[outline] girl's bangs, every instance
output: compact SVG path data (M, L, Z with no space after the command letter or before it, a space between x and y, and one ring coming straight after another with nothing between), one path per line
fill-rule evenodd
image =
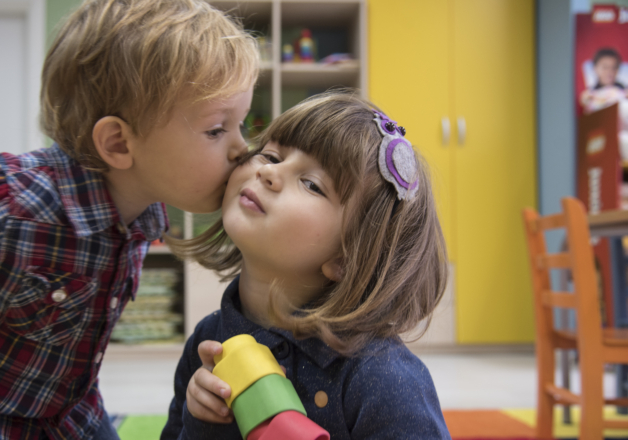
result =
M324 94L315 96L288 110L273 122L259 138L257 151L261 150L270 140L282 146L296 148L314 158L318 161L334 182L335 189L344 204L348 200L358 183L362 181L366 163L369 155L377 154L374 150L381 138L374 123L372 109L363 101L348 94Z

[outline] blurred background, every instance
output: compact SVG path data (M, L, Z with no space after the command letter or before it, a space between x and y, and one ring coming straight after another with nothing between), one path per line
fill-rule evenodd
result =
M613 80L623 88L628 69L628 1L561 0L275 0L209 1L236 18L257 37L263 66L246 126L249 137L259 133L277 115L309 96L336 86L354 87L408 130L406 136L429 163L452 270L447 292L425 337L408 345L430 366L444 408L531 408L535 406L534 335L533 297L521 213L524 207L536 207L543 215L559 211L562 196L580 196L591 211L621 208L624 168L620 135L606 160L617 175L606 185L591 179L583 160L578 161L578 119L602 109L614 108L616 120L626 96L594 95L601 77L594 57L600 48L613 48L620 56ZM157 242L151 248L145 263L137 300L128 306L116 328L102 368L101 385L109 413L165 414L172 392L172 376L185 339L204 316L217 309L224 288L213 274L173 257L166 246ZM80 0L0 0L0 131L5 136L2 149L16 154L51 144L37 130L39 77L45 53L58 24ZM602 312L608 323L617 319L611 269L614 258L608 247L597 250L602 292ZM191 237L205 229L212 216L191 215L169 207L172 235ZM548 246L557 250L563 238L552 235ZM606 385L612 392L618 383L610 371ZM588 90L594 98L586 104L582 94Z

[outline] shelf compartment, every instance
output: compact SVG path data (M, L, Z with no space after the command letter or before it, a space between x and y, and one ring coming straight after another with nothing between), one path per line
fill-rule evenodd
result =
M241 22L245 29L262 32L269 36L269 32L272 12L272 1L265 0L255 1L249 0L245 2L239 1L233 1L211 0L210 4L214 7L237 19Z
M294 26L305 27L342 27L353 28L357 23L359 13L360 1L356 0L319 0L315 1L285 1L281 2L282 27Z

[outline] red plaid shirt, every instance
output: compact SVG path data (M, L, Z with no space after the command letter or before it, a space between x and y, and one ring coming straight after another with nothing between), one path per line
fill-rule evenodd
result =
M103 404L97 385L97 377L103 354L114 326L128 300L135 296L142 264L150 241L159 238L168 225L164 204L153 204L128 228L124 226L99 174L84 169L55 145L49 148L17 156L3 153L0 159L0 439L37 439L47 436L54 439L83 439L92 437L103 415Z

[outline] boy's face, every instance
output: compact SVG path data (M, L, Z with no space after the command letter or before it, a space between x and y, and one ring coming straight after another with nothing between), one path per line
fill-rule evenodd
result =
M245 264L252 263L257 272L284 279L296 278L307 285L324 285L327 281L321 273L321 266L340 252L343 207L334 189L333 181L314 158L297 149L280 146L270 141L262 151L234 171L229 181L223 203L223 221L226 232L243 254Z
M602 86L611 86L615 84L616 77L618 72L618 62L616 58L611 56L604 56L599 58L597 62L594 67L594 70Z
M132 189L141 199L149 203L160 201L189 212L206 213L215 211L220 208L229 177L236 165L237 159L248 150L241 133L241 126L250 108L253 93L252 89L229 98L213 101L203 101L194 103L190 100L182 100L176 104L165 124L158 124L146 138L134 138L134 167L138 188Z

